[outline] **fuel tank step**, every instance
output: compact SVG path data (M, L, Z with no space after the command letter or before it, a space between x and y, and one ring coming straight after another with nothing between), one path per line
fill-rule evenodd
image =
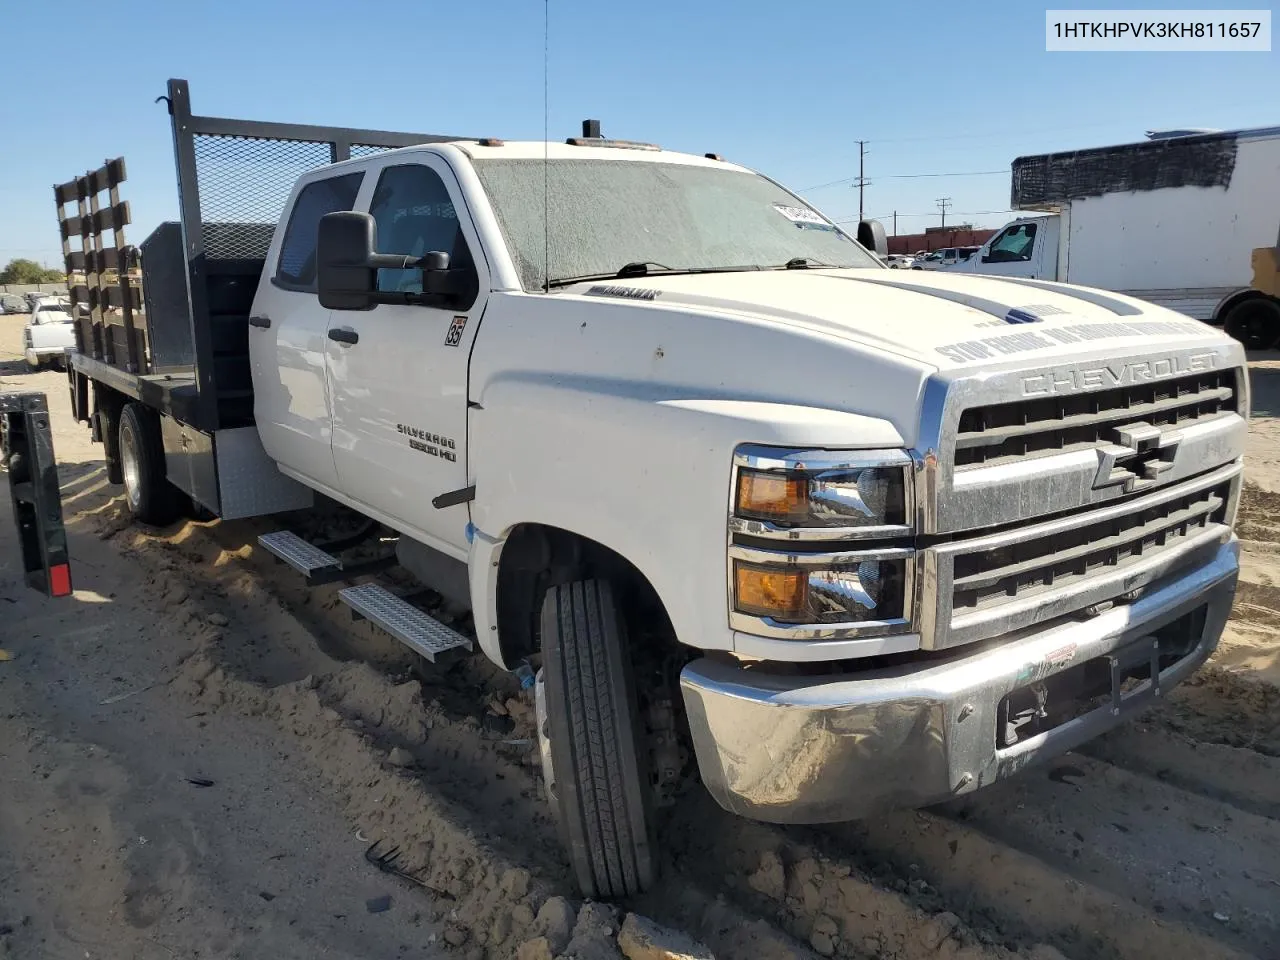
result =
M343 573L343 564L339 559L312 544L290 531L284 530L258 536L259 545L285 563L311 580L315 580Z
M472 641L375 582L345 588L339 591L338 597L351 608L354 614L367 619L427 659L434 661L437 655L451 649L462 647L471 651Z

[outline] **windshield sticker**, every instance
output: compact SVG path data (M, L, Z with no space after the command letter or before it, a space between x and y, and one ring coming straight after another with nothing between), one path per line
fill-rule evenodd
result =
M646 289L615 285L595 285L588 289L585 295L592 296L602 296L651 301L656 299L659 295L659 291L654 289Z
M835 232L836 228L814 211L808 208L781 204L773 204L774 209L801 229L815 229Z

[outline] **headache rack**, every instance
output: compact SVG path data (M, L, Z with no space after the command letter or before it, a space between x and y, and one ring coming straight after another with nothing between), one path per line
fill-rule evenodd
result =
M123 158L114 159L78 178L54 187L64 258L76 322L76 352L71 358L73 408L78 419L90 421L95 406L89 381L100 381L206 433L253 424L253 400L248 350L248 317L275 226L296 180L303 173L328 164L404 146L471 138L193 116L187 81L171 79L165 99L171 118L181 219L160 224L137 248L126 244L124 231L131 221L130 205L119 196L127 172Z

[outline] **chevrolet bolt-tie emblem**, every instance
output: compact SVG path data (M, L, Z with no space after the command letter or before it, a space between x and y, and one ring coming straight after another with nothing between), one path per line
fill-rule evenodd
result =
M1127 493L1155 483L1159 476L1173 467L1182 436L1178 431L1165 432L1156 426L1143 421L1113 428L1112 441L1096 449L1099 463L1093 486L1095 490L1118 485Z

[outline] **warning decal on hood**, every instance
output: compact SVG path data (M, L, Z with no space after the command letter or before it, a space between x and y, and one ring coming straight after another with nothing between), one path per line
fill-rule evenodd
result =
M1153 321L1120 322L1119 321L1044 327L1036 330L968 340L936 347L938 353L957 363L986 360L1001 356L1054 347L1060 344L1070 344L1125 337L1204 333L1205 327L1197 321Z

